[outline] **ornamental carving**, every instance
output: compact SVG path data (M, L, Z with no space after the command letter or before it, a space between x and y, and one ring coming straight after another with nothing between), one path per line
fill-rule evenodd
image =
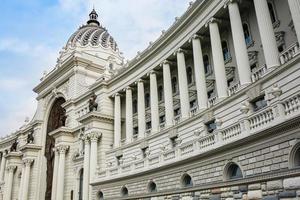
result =
M10 165L12 166L7 166L6 168L9 172L13 172L12 173L16 170L17 166Z
M26 158L27 159L23 159L23 164L26 166L31 166L34 161L34 159Z
M60 154L64 154L68 151L69 147L70 146L65 145L61 145L57 147L56 148Z
M98 108L98 103L96 101L97 97L95 93L93 93L90 98L88 102L89 102L89 111L91 112L95 110L96 112Z
M12 144L10 148L10 152L16 152L17 150L18 142L16 139Z
M27 144L33 144L34 142L34 134L33 136L34 132L32 129L29 134L27 136Z
M90 133L89 135L91 142L97 142L101 136L101 133L95 132Z

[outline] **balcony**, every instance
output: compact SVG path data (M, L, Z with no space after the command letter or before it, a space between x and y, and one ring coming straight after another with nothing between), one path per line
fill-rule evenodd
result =
M300 53L299 44L297 43L295 43L289 47L280 54L280 60L281 64L285 64L286 63L290 60L296 56Z
M268 71L267 67L264 63L264 65L260 67L259 68L252 71L252 75L251 76L252 82L256 82L257 81L266 75Z

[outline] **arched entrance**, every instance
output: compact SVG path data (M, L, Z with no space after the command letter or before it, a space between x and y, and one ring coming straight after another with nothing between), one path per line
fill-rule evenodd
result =
M65 103L65 99L61 97L59 97L54 102L50 111L47 126L46 142L45 147L45 156L47 161L46 178L46 187L45 200L51 200L52 183L54 166L54 159L55 153L54 155L53 149L55 145L55 141L53 137L48 134L53 131L62 126L65 126L66 114L65 116L66 112L65 110L62 106L63 103Z

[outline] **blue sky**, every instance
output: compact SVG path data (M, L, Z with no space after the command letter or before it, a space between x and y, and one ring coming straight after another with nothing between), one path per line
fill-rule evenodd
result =
M63 47L70 36L81 25L85 23L94 4L94 6L98 13L101 23L106 27L117 42L121 51L122 51L127 59L133 58L137 51L141 51L148 46L149 42L155 40L160 34L162 29L166 29L173 23L176 16L182 15L187 8L189 0L1 0L0 27L0 136L8 134L16 130L23 124L26 117L32 117L35 111L36 105L36 94L32 92L32 88L39 83L39 80L45 70L49 71L53 68L57 58L59 50Z

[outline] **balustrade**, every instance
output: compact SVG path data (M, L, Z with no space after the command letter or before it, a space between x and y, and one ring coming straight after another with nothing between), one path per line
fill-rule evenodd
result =
M208 102L210 107L214 105L215 105L216 101L217 101L217 97L215 96L210 98L209 98Z
M250 126L250 130L256 129L258 128L262 128L266 125L273 121L274 120L274 116L273 109L269 107L267 107L267 108L257 113L256 113L249 118Z
M280 60L281 64L284 64L293 58L300 53L299 46L299 44L297 43L295 43L289 47L280 54Z
M290 115L294 113L295 113L300 110L300 94L296 95L294 97L290 98L287 100L283 102L284 107L285 111L286 116L287 115Z
M231 86L229 86L228 91L229 96L230 96L236 93L236 91L237 93L240 87L240 83L236 83Z
M239 123L237 124L236 124L227 128L222 130L221 133L223 142L224 141L229 140L233 138L237 138L235 137L241 134L241 127Z
M266 75L268 71L267 66L268 65L264 65L262 66L257 69L252 71L252 75L251 76L252 82L256 82L257 81Z

